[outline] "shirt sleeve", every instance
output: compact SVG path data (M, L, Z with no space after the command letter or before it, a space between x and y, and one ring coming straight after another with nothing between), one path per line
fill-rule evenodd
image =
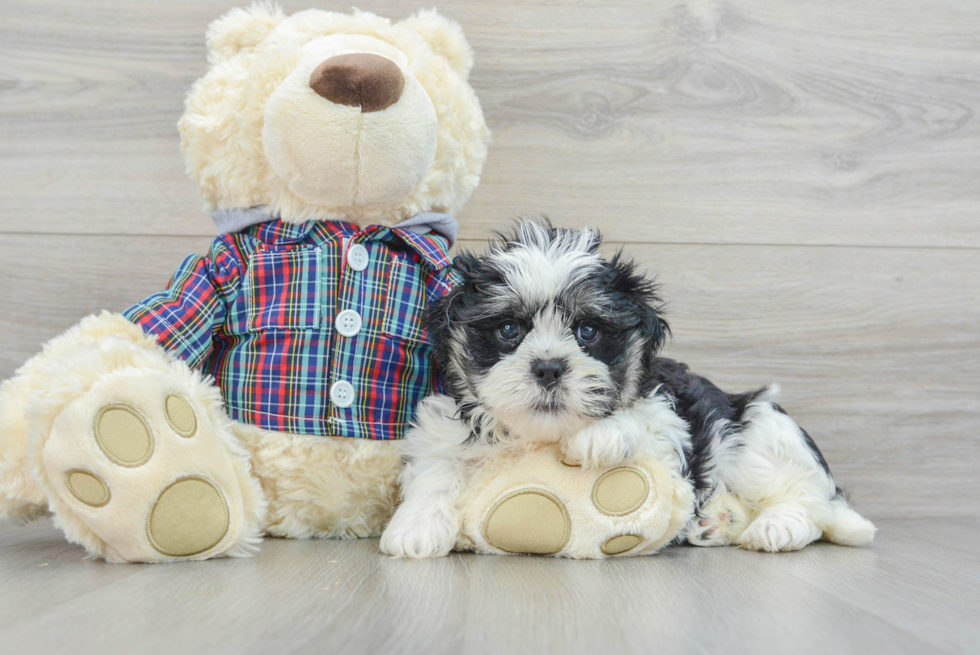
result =
M196 255L188 256L179 267L165 290L151 295L123 312L124 317L142 328L146 334L154 336L159 344L184 360L193 368L199 368L211 354L214 335L224 325L230 296L237 294L241 279L239 260L219 239L212 248L209 258Z

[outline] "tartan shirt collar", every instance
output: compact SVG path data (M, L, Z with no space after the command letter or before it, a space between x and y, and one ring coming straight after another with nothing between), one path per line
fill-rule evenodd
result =
M444 268L452 262L447 253L455 241L458 223L454 217L448 214L428 212L414 216L391 227L371 225L362 228L350 222L317 220L300 223L286 222L258 207L241 210L217 210L212 213L212 218L222 234L248 230L265 242L282 245L298 243L312 236L321 240L350 239L352 243L373 240L384 241L396 238L418 254L427 265L436 270Z

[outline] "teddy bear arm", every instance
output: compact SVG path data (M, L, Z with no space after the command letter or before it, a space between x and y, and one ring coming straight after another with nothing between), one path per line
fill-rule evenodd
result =
M197 256L190 256L181 264L165 291L152 295L120 314L105 312L90 316L46 344L41 353L30 359L0 389L0 517L27 520L47 512L45 494L32 467L30 453L43 447L52 423L62 409L79 397L104 376L123 368L168 369L172 364L172 354L186 360L191 367L199 366L211 351L213 330L224 318L224 291L237 276L237 267L228 262ZM38 443L29 443L31 433Z
M122 316L140 328L166 350L183 360L192 368L199 369L212 352L215 333L223 329L229 303L233 301L240 289L240 263L220 240L215 243L210 257L195 255L187 257L178 268L165 290L151 295L122 312Z

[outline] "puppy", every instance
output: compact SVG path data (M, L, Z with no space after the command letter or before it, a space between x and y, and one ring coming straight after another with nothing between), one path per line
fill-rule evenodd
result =
M401 475L403 502L382 535L381 549L391 556L419 558L447 555L462 527L457 500L468 475L493 448L522 449L539 442L558 442L567 461L589 467L610 467L641 454L653 454L682 474L694 490L695 516L677 539L701 546L737 545L747 549L773 552L799 549L820 538L849 546L870 543L876 528L849 506L814 441L772 399L774 388L736 394L726 393L679 362L657 356L669 333L655 284L620 254L607 261L597 252L601 241L598 231L558 229L543 221L524 220L514 235L493 246L484 258L463 254L455 262L465 282L430 309L427 323L448 392L422 402L416 425L405 437L406 465Z

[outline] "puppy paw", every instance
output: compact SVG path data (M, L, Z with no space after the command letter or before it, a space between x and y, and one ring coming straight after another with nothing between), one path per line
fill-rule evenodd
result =
M638 449L638 436L626 431L616 422L605 420L596 422L562 442L562 452L565 462L572 465L580 465L587 468L598 468L612 466L623 462L635 455Z
M435 508L416 510L404 504L395 514L382 534L380 541L380 550L390 556L400 558L420 559L446 556L452 549L456 541L458 529L450 517Z
M694 545L704 547L726 546L735 543L747 525L747 513L741 502L729 493L712 499L699 512L700 520L695 523L688 536L688 542Z
M804 508L792 504L767 508L748 526L738 539L738 545L745 549L770 552L791 551L800 549L820 538L821 532Z

